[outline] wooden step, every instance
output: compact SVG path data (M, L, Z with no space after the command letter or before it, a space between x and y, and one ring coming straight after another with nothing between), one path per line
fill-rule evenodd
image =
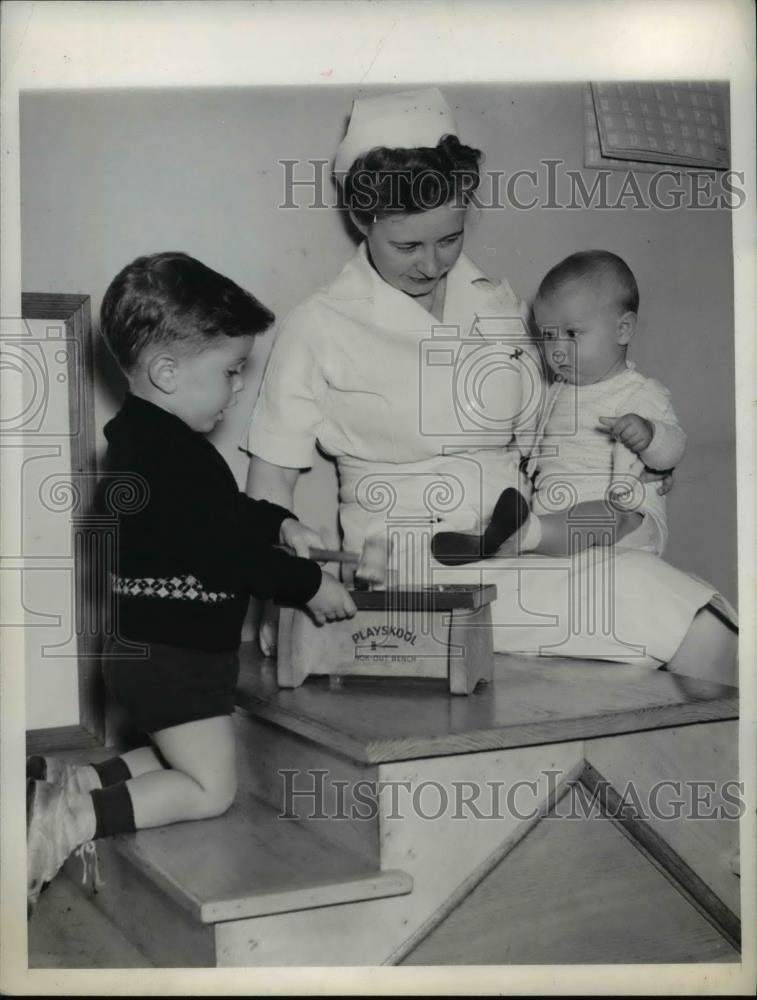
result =
M157 965L216 966L214 924L240 922L264 916L407 894L412 890L412 878L400 870L382 871L359 856L314 835L301 820L279 819L278 810L242 790L228 814L212 820L175 824L96 843L103 884L96 892L91 885L84 892ZM72 880L80 881L82 869L78 858L71 857L64 868Z
M360 857L313 836L300 820L278 818L278 811L250 794L241 793L229 813L214 820L176 824L144 831L117 840L114 845L132 864L198 921L208 923L317 907L405 893L411 890L411 879L400 871L381 872Z
M378 786L378 766L356 763L330 750L328 746L312 742L286 729L238 710L233 718L237 742L238 779L240 790L246 790L267 803L277 811L296 815L313 835L360 857L374 869L380 868L379 810L373 790ZM362 802L356 802L356 792L362 789Z
M348 761L317 754L304 756L287 750L287 741L261 730L261 724L237 715L239 790L234 805L224 816L205 821L180 823L97 842L97 857L103 883L97 890L91 879L83 889L81 861L74 855L63 867L67 876L155 965L209 967L219 964L216 925L245 927L262 917L404 895L412 891L413 879L402 870L380 870L376 819L369 822L309 819L305 807L297 818L280 818L283 806L277 768L306 759L308 767L325 766L331 777L356 778L358 773ZM96 746L57 753L71 764L113 757L115 749ZM33 749L47 751L49 747L41 744Z

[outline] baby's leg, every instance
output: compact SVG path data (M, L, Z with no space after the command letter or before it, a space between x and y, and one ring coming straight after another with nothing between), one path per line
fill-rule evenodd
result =
M643 517L638 512L618 510L601 500L581 502L569 510L537 516L541 539L531 550L541 554L557 556L568 556L593 546L614 545L641 524ZM530 528L528 523L523 530Z
M733 686L738 686L738 633L707 606L698 611L680 646L673 657L667 664L665 669L673 673L704 679Z
M536 515L532 513L519 531L504 543L495 554L499 557L512 557L529 552L557 556L570 556L592 546L614 545L640 525L644 517L637 512L615 510L602 501L585 501L568 510L554 513Z
M526 501L518 491L511 488L504 491L497 502L491 521L483 535L455 532L438 532L432 540L432 551L436 559L446 565L460 565L497 555L501 557L528 552L557 556L568 556L593 546L614 545L642 523L642 515L637 512L615 509L604 501L585 501L566 511L538 515L530 514Z
M507 488L500 495L494 508L491 519L483 534L474 534L462 532L437 532L431 541L431 549L435 558L444 565L461 565L494 556L502 545L519 530L529 516L529 507L526 500L519 491L513 488Z

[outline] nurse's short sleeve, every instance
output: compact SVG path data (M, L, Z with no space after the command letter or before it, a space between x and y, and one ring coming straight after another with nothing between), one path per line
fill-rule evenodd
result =
M323 419L323 403L326 387L318 357L316 340L319 328L314 311L306 302L287 316L280 329L270 355L246 438L240 443L243 449L272 464L294 468L306 468L313 464L316 442Z

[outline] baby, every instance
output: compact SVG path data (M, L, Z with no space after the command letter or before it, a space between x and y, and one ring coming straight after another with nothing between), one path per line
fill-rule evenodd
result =
M540 284L533 307L535 321L541 333L543 354L552 376L524 470L535 486L530 506L518 489L506 489L497 501L490 523L482 535L440 531L433 539L432 552L445 565L458 565L483 558L529 551L550 555L569 555L589 546L618 545L662 554L667 538L664 498L639 478L645 467L655 470L671 470L681 460L687 441L673 410L668 390L656 380L641 375L625 357L637 324L639 294L634 275L622 259L608 251L594 250L573 254L551 269Z

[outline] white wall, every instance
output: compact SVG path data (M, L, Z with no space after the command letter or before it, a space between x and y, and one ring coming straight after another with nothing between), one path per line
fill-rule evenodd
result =
M4 620L22 620L25 624L27 729L69 725L79 720L77 657L77 642L73 631L75 579L69 492L60 485L70 481L71 462L69 404L69 389L65 351L65 328L63 320L27 320L27 325L33 339L29 349L48 373L47 384L29 381L23 388L30 412L34 414L36 403L42 403L39 421L30 421L25 430L36 430L26 439L19 477L23 511L22 540L25 569L20 576L19 603L22 613L14 612Z
M84 293L91 294L94 316L111 276L137 254L165 249L186 250L247 287L281 315L319 285L333 277L353 247L336 211L279 210L283 194L282 158L330 159L342 134L354 89L318 88L46 93L22 96L22 214L24 290ZM510 209L485 211L471 226L465 249L487 273L506 276L519 294L530 297L546 269L578 248L603 247L623 255L636 274L641 291L641 328L632 353L642 370L668 384L691 443L670 498L670 562L711 579L731 600L736 598L731 224L728 211ZM444 87L465 140L485 150L488 169L539 169L539 160L561 158L570 170L583 163L581 90L573 85ZM250 411L272 337L269 332L255 346L256 371L241 404L217 434L217 442L242 482L247 458L235 447ZM297 501L299 513L333 533L333 471L324 464L302 479ZM112 393L101 388L98 400L100 425L116 404Z

